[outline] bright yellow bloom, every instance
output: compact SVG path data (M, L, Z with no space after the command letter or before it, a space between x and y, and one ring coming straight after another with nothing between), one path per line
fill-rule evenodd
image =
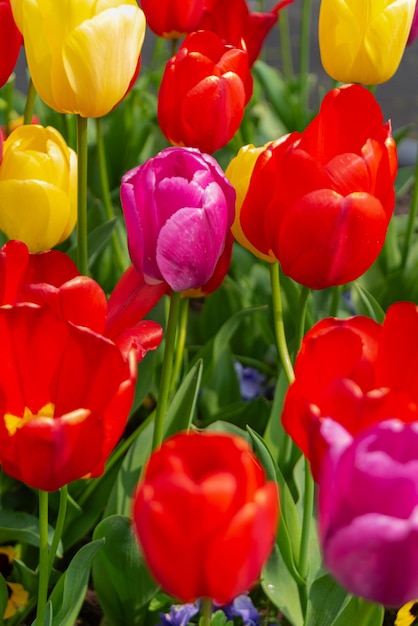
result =
M395 622L395 626L411 626L417 623L418 617L418 601L414 600L406 604L399 609Z
M100 117L109 112L125 95L135 74L145 34L145 16L135 0L12 0L13 15L23 35L29 70L35 87L40 96L51 108L64 113L77 113L84 117Z
M0 229L11 239L17 239L25 242L31 252L37 252L47 250L66 239L71 233L75 225L77 217L77 156L66 144L60 133L51 127L45 128L39 125L25 125L14 130L5 141L3 145L3 159L0 165Z
M319 41L321 58L324 69L335 80L348 83L378 84L389 80L397 70L403 54L411 26L416 0L322 0L320 5L319 26Z
M245 199L255 165L259 155L264 151L265 146L258 148L251 144L243 146L229 164L225 172L227 178L234 188L236 192L235 217L231 230L235 240L259 258L272 262L276 260L260 252L249 242L241 227L240 220L240 213L242 205Z

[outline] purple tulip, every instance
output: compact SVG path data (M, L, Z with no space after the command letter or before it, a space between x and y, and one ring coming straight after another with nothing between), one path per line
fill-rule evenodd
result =
M142 165L127 172L122 178L121 201L127 227L129 252L134 265L148 283L165 281L175 291L181 291L202 286L210 279L224 248L227 234L233 222L235 209L235 191L225 177L222 170L214 158L193 148L172 147L164 150Z
M332 444L325 461L319 482L319 528L325 566L331 573L349 592L386 606L399 606L418 597L418 423L405 424L395 419L381 422L370 427L353 438L342 427L328 419L323 422L324 435Z
M409 45L417 38L418 34L418 2L415 7L415 10L412 22L410 33L407 41L407 45Z

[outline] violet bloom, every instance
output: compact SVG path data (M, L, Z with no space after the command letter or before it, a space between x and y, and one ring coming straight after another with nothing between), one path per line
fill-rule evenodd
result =
M162 151L144 164L129 171L122 178L121 201L127 227L129 252L134 265L148 283L165 282L175 291L181 291L202 286L210 279L224 248L227 235L233 222L235 209L235 191L225 177L222 170L214 158L193 148L172 147Z
M407 424L395 419L385 421L375 424L353 437L331 419L325 419L321 429L322 433L332 444L325 461L319 482L319 528L325 566L331 573L349 592L385 606L399 606L418 597L418 423Z
M192 618L199 612L200 608L198 603L187 603L189 604L173 605L171 606L167 614L160 613L161 622L160 622L159 626L187 626Z
M260 621L260 616L257 610L254 606L250 597L244 593L238 596L230 603L221 607L227 619L232 621L236 618L242 618L242 626L258 626Z

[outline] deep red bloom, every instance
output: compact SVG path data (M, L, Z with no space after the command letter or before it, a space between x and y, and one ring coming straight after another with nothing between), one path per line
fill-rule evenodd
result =
M157 0L141 0L140 3L142 9L145 13L147 24L152 31L159 36L167 38L179 38L185 34L197 30L204 8L205 0Z
M252 93L252 80L248 65L248 56L245 50L224 44L219 36L209 31L199 31L191 34L185 39L177 54L168 61L161 82L158 100L158 119L162 132L172 144L199 148L201 152L212 153L228 143L240 126L246 105Z
M355 434L371 424L387 419L396 418L406 422L416 421L418 417L418 308L414 303L399 302L389 308L382 326L369 318L359 316L343 320L328 318L315 325L305 336L295 364L295 381L289 388L285 399L282 417L283 426L310 461L314 477L318 478L324 454L331 443L323 438L320 426L324 419L329 418L340 424L351 434Z
M245 440L236 436L205 432L181 433L165 441L160 449L152 454L136 493L133 514L136 532L149 568L164 590L185 603L203 597L211 598L222 604L226 604L255 583L273 545L278 521L278 495L276 482L266 481L265 474Z
M283 0L277 4L268 13L256 12L250 13L246 0L206 0L204 12L198 28L215 32L228 44L238 47L246 47L250 68L259 56L264 41L271 29L277 22L279 11L295 0Z
M10 0L0 0L0 88L5 84L15 68L21 46L23 42L22 36L15 23L10 4Z
M394 182L397 170L396 146L391 134L390 123L384 124L381 110L373 95L361 85L347 85L327 93L317 115L302 134L292 133L273 142L258 156L240 212L240 223L245 236L256 249L281 263L284 273L303 285L317 289L343 284L356 279L372 265L382 248L395 203Z

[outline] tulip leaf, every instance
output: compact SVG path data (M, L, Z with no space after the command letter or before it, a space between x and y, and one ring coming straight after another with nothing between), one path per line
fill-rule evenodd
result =
M295 579L289 571L279 551L277 545L275 545L269 559L264 567L262 572L261 583L263 589L267 596L273 603L286 617L291 622L292 626L303 626L304 620L301 605L298 585Z
M333 626L338 616L341 615L348 605L351 597L329 574L324 574L315 580L310 588L307 611L306 626ZM354 623L358 626L357 622L352 622L350 626Z
M100 225L92 230L88 235L88 244L89 256L88 263L90 269L100 253L104 250L116 226L116 218L112 218L112 219ZM75 244L66 252L75 263L77 259L77 247Z
M256 453L264 467L268 478L277 481L279 489L280 499L280 508L281 512L278 533L276 542L284 562L288 570L298 585L304 586L305 582L297 570L296 561L299 551L301 535L299 518L296 506L286 482L280 470L274 461L267 447L262 438L256 433L251 428L247 427L253 445L255 449Z
M153 414L143 425L137 438L126 455L123 462L109 498L106 515L118 514L127 515L131 513L132 494L138 481L141 470L151 451L153 431ZM165 425L165 437L184 429L187 429L190 425L195 408L202 372L202 361L197 361L182 382L171 403L166 416Z
M385 314L382 308L372 294L363 287L357 283L354 283L355 291L354 296L356 311L360 314L366 315L380 323L384 321Z
M0 509L0 544L5 544L12 541L20 542L39 547L39 522L37 517L24 512L5 509ZM48 528L48 543L51 544L54 530L50 525ZM58 556L62 556L62 544L60 543L58 550Z
M353 623L357 626L382 626L384 617L384 607L380 605L374 604L357 597L351 597L350 601L332 624L332 626L352 626Z
M90 575L91 564L98 553L105 543L105 539L100 538L84 546L75 554L68 567L55 586L50 598L52 605L54 614L51 622L52 626L73 626L76 620L84 600Z
M4 623L2 616L3 616L7 606L8 600L8 588L6 584L6 582L2 574L0 574L0 626L2 626Z
M148 604L157 591L158 587L151 577L140 553L130 519L125 516L116 515L105 518L96 528L93 537L95 540L106 538L106 543L94 561L92 571L94 585L109 626L118 626L125 624L136 626L143 623L144 615Z

